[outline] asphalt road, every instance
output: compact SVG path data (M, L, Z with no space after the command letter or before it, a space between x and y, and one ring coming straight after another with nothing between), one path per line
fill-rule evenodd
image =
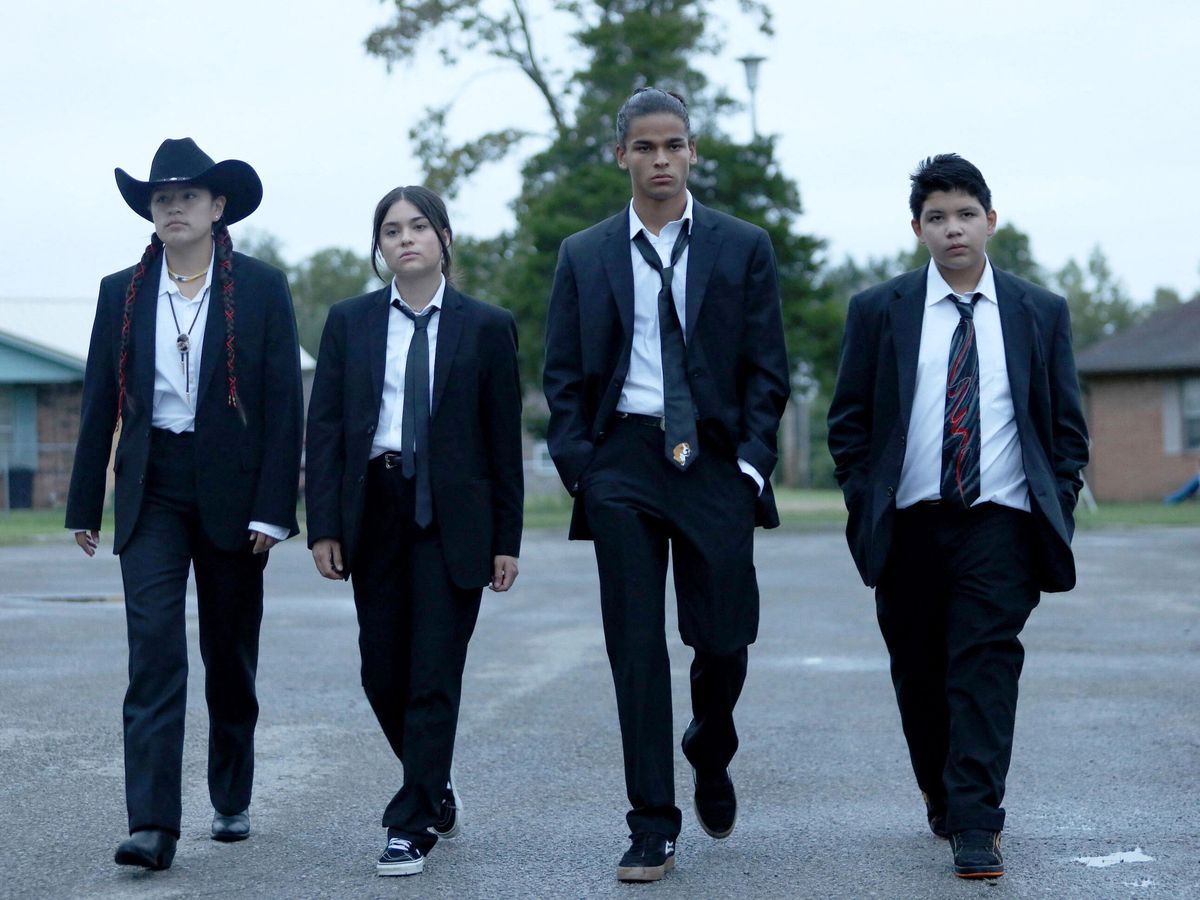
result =
M951 875L949 846L929 835L904 748L870 593L859 584L839 533L760 533L757 554L764 622L737 717L743 744L731 770L741 799L740 820L731 838L717 843L700 832L690 811L690 773L677 752L677 792L685 813L675 872L655 886L617 884L615 865L626 845L623 787L613 691L604 655L592 548L547 531L528 535L514 592L487 596L468 662L455 770L466 807L464 835L436 847L420 877L380 879L373 872L384 838L378 817L401 776L357 684L356 624L348 587L320 580L304 547L294 541L271 552L259 679L261 704L252 839L228 846L208 839L211 810L204 781L206 727L200 663L193 635L182 835L173 869L150 874L113 865L112 852L125 833L120 709L127 665L119 572L111 554L88 560L69 542L0 549L0 897L510 897L1051 897L1199 897L1200 878L1200 528L1084 533L1077 542L1081 584L1072 594L1046 596L1023 635L1028 651L1007 800L1006 877L991 883L962 882ZM687 651L673 638L676 734L688 723Z

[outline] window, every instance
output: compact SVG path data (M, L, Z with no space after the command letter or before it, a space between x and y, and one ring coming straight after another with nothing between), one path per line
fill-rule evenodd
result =
M1184 449L1188 451L1200 451L1200 377L1184 378L1182 385L1181 407L1182 415L1182 433Z

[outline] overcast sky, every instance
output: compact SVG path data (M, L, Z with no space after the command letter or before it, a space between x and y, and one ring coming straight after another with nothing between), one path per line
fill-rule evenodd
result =
M718 0L730 42L724 59L696 61L735 97L747 97L743 71L733 59L750 52L764 55L757 106L760 130L778 135L782 169L798 182L805 208L799 227L828 240L830 259L889 254L911 246L906 177L921 156L953 149L981 166L1001 220L1028 232L1036 259L1050 268L1085 258L1098 243L1134 298L1148 298L1159 284L1189 295L1199 287L1200 5L1191 0L1041 0L774 2L776 36L768 41L740 23L735 0ZM58 0L44 4L8 3L0 14L0 157L4 173L0 296L93 295L101 276L136 262L150 227L123 204L112 177L114 165L145 179L153 153L164 137L192 136L213 158L244 158L257 169L266 187L263 205L233 236L248 226L277 236L292 263L329 245L367 251L373 205L390 187L419 180L406 135L425 105L459 97L450 125L461 139L493 127L540 124L539 98L521 76L478 65L445 70L434 55L391 73L362 50L369 30L387 21L389 4L368 0L295 3ZM451 219L460 234L491 235L511 222L508 206L518 188L515 164L490 167L451 203ZM559 56L567 50L558 20L545 15L534 24L543 47ZM733 135L749 135L749 117L743 112L726 123Z

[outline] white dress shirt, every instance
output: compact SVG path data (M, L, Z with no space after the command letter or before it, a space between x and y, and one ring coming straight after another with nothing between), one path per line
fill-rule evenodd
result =
M384 382L379 415L370 453L372 459L386 452L399 452L402 448L402 431L405 375L409 349L415 330L414 322L392 303L389 310ZM398 301L415 314L433 316L427 327L429 374L430 406L432 411L432 395L435 367L437 337L441 316L432 312L441 308L447 281L442 277L439 287L426 307L418 314L401 296L394 279L391 286L391 301Z
M693 213L693 199L690 191L686 191L686 204L682 217L664 225L659 235L655 235L642 223L631 202L629 208L629 234L634 286L634 329L629 367L616 408L617 412L662 417L664 413L664 391L658 306L658 295L662 288L662 277L645 259L633 242L639 233L644 233L658 255L664 270L670 265L671 254L681 228L691 229ZM686 343L686 286L690 245L682 253L672 272L672 297ZM761 494L764 479L753 466L739 458L738 465L742 472L754 480Z
M671 253L681 228L691 226L693 203L691 193L687 192L687 201L682 217L666 224L658 235L654 235L641 221L631 203L629 208L630 240L629 246L633 268L634 296L634 333L629 367L616 408L617 412L632 413L660 417L664 415L664 397L658 305L658 296L662 288L662 278L642 256L633 241L639 233L644 233L659 257L664 270L670 263ZM686 277L690 248L685 248L673 271L672 296L680 323L686 323Z
M921 501L940 499L941 467L950 344L961 316L951 297L954 293L933 262L928 263L926 293L912 410L907 433L905 455L896 496L896 508L905 508ZM1027 511L1031 509L1007 370L999 308L990 259L985 261L985 268L975 289L960 296L981 295L975 304L974 321L980 371L980 494L974 505L990 502Z
M200 366L206 324L211 305L209 301L215 265L215 249L201 288L192 300L184 297L178 284L169 277L166 257L161 268L156 315L154 392L152 418L152 427L173 431L177 434L194 430ZM189 338L189 351L185 356L178 351L176 343L178 335L187 333ZM182 368L186 360L187 372Z

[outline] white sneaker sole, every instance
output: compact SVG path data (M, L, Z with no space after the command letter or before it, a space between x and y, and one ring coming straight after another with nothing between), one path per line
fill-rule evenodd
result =
M444 832L440 831L435 827L430 826L430 831L443 840L452 840L459 836L462 830L463 818L463 810L461 798L452 778L450 782L454 805L456 812L454 824L449 830Z
M376 869L378 876L407 876L421 873L426 859L422 858L413 862L395 863L389 863L377 862Z

